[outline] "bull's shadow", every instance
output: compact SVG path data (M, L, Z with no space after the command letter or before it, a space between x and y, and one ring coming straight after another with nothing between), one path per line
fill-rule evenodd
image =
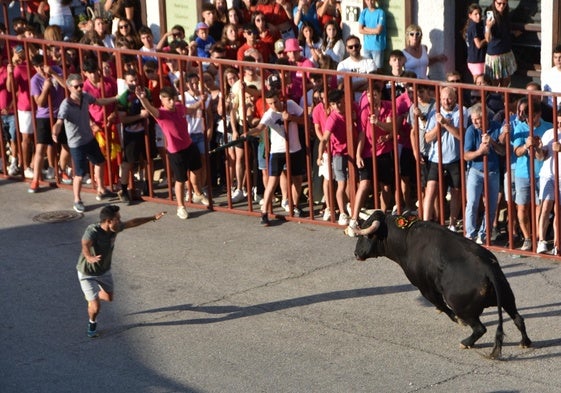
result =
M136 326L170 326L185 325L208 324L255 316L268 313L325 302L373 296L418 291L415 287L410 284L401 285L355 289L331 292L278 301L246 306L233 306L199 305L185 304L167 307L152 309L129 314L130 315L147 314L167 312L190 311L218 315L222 315L217 317L198 318L170 321L164 321L140 323Z

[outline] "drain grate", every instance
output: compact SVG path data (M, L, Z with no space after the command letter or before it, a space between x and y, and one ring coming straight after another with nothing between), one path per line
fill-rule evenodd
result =
M74 211L68 210L63 210L59 211L55 211L42 213L37 215L33 217L33 222L52 223L66 222L79 219L83 217L83 213L78 213Z

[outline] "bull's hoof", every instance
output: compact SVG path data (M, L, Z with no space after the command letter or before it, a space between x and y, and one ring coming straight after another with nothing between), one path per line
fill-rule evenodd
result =
M520 342L519 347L524 349L529 348L530 348L532 344L531 340L528 339L527 341L523 340Z

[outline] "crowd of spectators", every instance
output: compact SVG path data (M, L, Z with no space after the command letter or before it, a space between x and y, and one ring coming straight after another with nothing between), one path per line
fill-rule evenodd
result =
M444 222L452 231L459 231L463 219L464 235L482 244L491 244L499 231L499 209L509 197L517 205L516 223L509 223L519 236L522 250L548 251L547 230L551 208L552 190L552 168L546 177L550 182L541 186L540 167L560 148L551 131L543 143L541 138L552 126L555 101L519 98L505 103L503 95L476 88L484 85L507 86L517 66L511 48L508 1L496 0L485 15L477 4L469 8L465 32L473 90L457 85L468 78L450 71L444 87L425 82L431 64L448 61L446 55L429 53L420 25L406 26L404 48L386 53L386 16L376 0L366 0L358 19L359 33L342 38L341 3L333 0L234 0L231 9L224 0L203 4L196 26L174 25L156 43L151 28L142 25L138 0L107 0L91 14L77 3L61 0L27 2L36 12L10 22L17 38L43 38L50 43L39 45L7 40L0 52L0 106L10 154L5 166L8 175L30 178L29 193L39 192L41 180L56 180L70 185L76 175L64 131L53 141L51 134L70 74L83 73L83 91L94 98L89 107L89 126L106 159L104 173L86 181L97 182L99 200L115 192L124 203L135 199L137 185L148 196L157 187L176 185L179 218L186 218L182 199L209 204L210 194L226 193L229 203L261 202L261 223L266 226L276 203L292 216L302 216L304 200L303 182L316 183L312 202L320 206L320 218L344 226L350 236L358 226L365 205L396 212L422 210L423 219ZM190 140L201 157L202 166L195 187L185 194L178 191L177 179L188 178L163 171L155 183L153 160L169 155L169 131L163 132L158 117L162 90L172 112L176 100L184 105ZM528 88L560 92L561 49L554 49L554 68L543 72L542 85L530 84ZM116 51L78 50L55 43L67 41L105 48L136 50L138 55ZM511 179L505 179L506 156L510 156ZM97 105L103 97L116 97L106 107ZM355 185L348 180L351 169L358 173ZM337 74L322 74L320 70L338 70ZM191 56L186 60L166 54ZM463 207L461 195L468 195Z

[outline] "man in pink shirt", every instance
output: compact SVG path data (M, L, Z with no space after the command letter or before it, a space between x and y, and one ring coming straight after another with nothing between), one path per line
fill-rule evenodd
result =
M208 206L210 202L201 191L200 184L202 163L198 147L193 144L188 132L187 123L185 119L186 109L184 105L176 100L178 93L172 86L163 86L159 95L162 105L159 109L155 108L148 99L144 88L138 85L135 92L143 106L155 119L161 128L166 140L166 147L171 168L175 178L175 193L177 204L177 214L180 219L188 219L188 214L184 205L185 197L185 191L184 184L187 180L187 171L191 172L189 178L194 191L193 201Z

